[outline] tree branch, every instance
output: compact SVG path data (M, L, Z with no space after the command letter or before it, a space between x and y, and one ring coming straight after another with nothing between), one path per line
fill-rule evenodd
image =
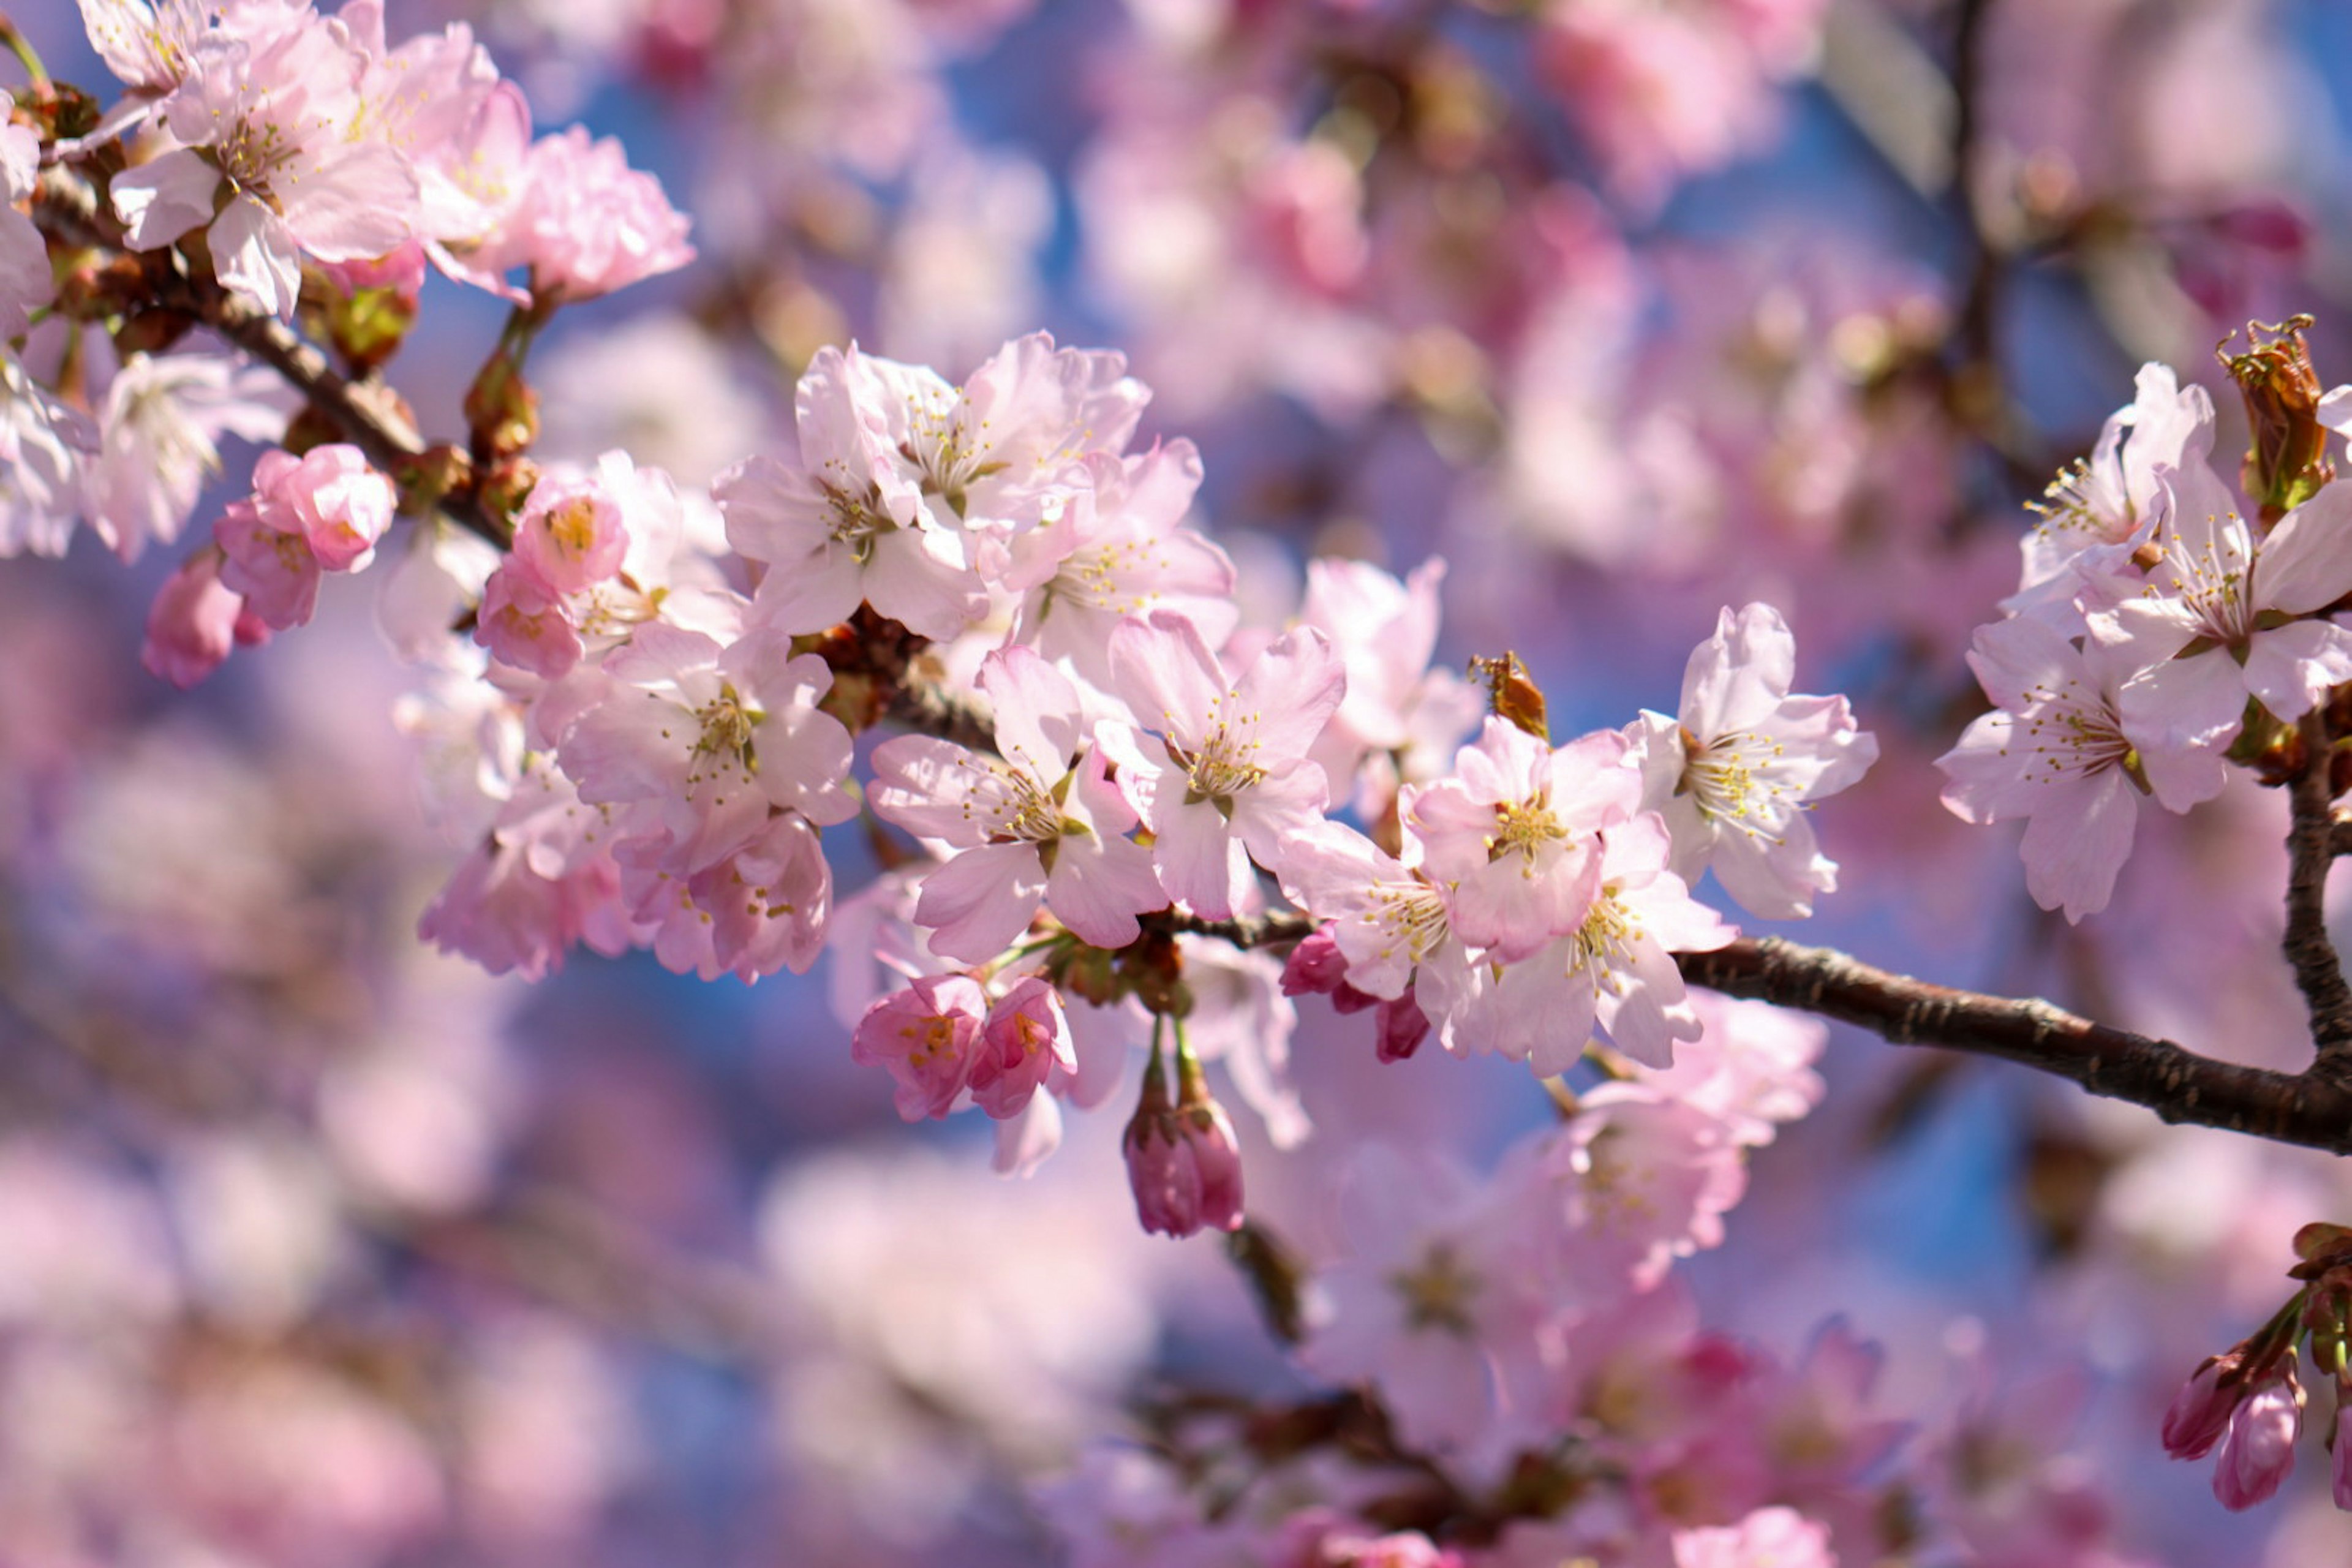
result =
M1718 952L1677 955L1685 978L1736 996L1764 1000L1855 1024L1897 1044L1926 1045L2010 1060L2074 1081L2090 1092L2143 1106L2168 1122L2208 1126L2339 1153L2352 1153L2352 1091L2315 1072L2294 1075L2206 1058L2170 1042L2146 1037L2066 1013L2045 1001L2005 998L1949 989L1873 967L1839 952L1769 939L1743 939Z
M335 370L325 353L299 331L211 280L193 278L177 266L176 253L170 249L141 253L125 251L120 231L100 206L97 191L86 174L61 163L43 171L32 206L40 228L75 246L118 252L142 263L155 305L195 320L276 371L377 468L394 475L426 454L427 445L399 408L387 387L349 380ZM443 495L436 503L447 516L503 550L512 542L505 525L483 508L470 489Z
M2335 1084L2352 1086L2352 996L2325 921L2326 882L2334 860L2337 829L2332 815L2332 737L2325 708L2306 715L2301 722L2304 759L2290 784L2291 825L2287 843L2291 862L2286 894L2286 921L2283 950L2307 1004L2317 1053L2312 1073Z

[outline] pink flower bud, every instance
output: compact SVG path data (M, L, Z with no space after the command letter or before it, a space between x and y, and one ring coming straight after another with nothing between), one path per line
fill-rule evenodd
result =
M205 549L189 557L162 585L151 608L141 654L142 665L151 673L184 689L197 683L226 660L236 640L244 600L219 582L223 558L218 549Z
M1291 996L1312 994L1329 994L1344 984L1349 966L1327 922L1299 942L1286 961L1280 982L1283 994Z
M1207 1227L1234 1231L1243 1223L1241 1162L1234 1131L1222 1107L1211 1100L1172 1110L1154 1109L1152 1089L1147 1085L1144 1106L1130 1123L1125 1140L1126 1159L1139 1220L1146 1231L1181 1237Z
M2213 1487L2216 1499L2231 1510L2246 1510L2273 1496L2292 1469L2305 1395L2290 1362L2283 1376L2251 1392L2231 1414L2215 1471Z
M1381 1002L1377 1016L1378 1031L1377 1055L1381 1062L1396 1062L1412 1057L1430 1032L1430 1022L1419 1006L1413 991L1409 987L1401 998Z
M2234 1350L2225 1355L2209 1357L2197 1369L2168 1407L2162 1426L2162 1441L2168 1454L2177 1459L2198 1459L2209 1453L2220 1439L2244 1390L2239 1375L2242 1359L2242 1350Z
M966 1086L982 1037L988 999L979 984L967 974L918 977L906 989L882 998L870 1006L854 1032L851 1057L860 1064L884 1066L897 1082L893 1103L908 1121L946 1117Z

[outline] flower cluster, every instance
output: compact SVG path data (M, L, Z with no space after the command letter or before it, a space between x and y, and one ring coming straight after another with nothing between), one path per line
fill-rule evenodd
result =
M1996 709L1975 721L1939 764L1949 777L1944 803L1969 822L2026 818L2021 851L2035 900L2074 920L2107 906L2145 799L2182 813L2221 793L2231 762L2256 763L2291 738L2291 728L2352 677L2352 631L2329 614L2352 589L2352 492L2320 481L2282 489L2248 471L2259 499L2244 503L2210 467L2214 411L2201 387L2181 388L2169 369L2152 364L2140 373L2137 402L2110 418L2094 457L2057 479L2024 545L2024 574L2009 618L1979 629L1969 661ZM2322 445L2315 389L2298 320L2226 361L2260 423L2257 386L2282 369L2311 382L2302 434Z
M1648 712L1622 731L1601 731L1555 749L1534 726L1497 715L1457 754L1451 775L1404 788L1398 800L1399 853L1392 856L1357 830L1327 823L1291 852L1286 886L1326 931L1295 952L1286 985L1333 994L1343 1008L1380 1004L1383 1055L1406 1055L1433 1026L1450 1051L1505 1054L1548 1078L1575 1065L1598 1026L1624 1056L1661 1069L1699 1026L1672 954L1721 947L1737 934L1689 890L1709 868L1741 904L1768 918L1810 914L1811 895L1834 887L1834 864L1820 854L1804 813L1810 802L1853 784L1877 753L1841 698L1792 695L1794 638L1769 605L1724 611L1716 634L1691 655L1678 718Z

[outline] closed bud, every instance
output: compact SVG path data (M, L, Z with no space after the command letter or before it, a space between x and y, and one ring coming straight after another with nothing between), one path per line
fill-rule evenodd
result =
M2243 488L2259 503L2263 521L2273 524L2335 477L2326 456L2328 431L2319 423L2318 411L2324 389L2310 359L2303 330L2312 324L2312 317L2300 314L2273 327L2251 321L2246 329L2250 345L2243 353L2216 353L2237 384L2247 407L2252 439L2242 470Z
M2222 1435L2243 1391L2242 1384L2242 1346L2223 1355L2208 1357L2175 1398L2164 1417L2161 1436L2167 1454L2177 1459L2199 1459L2209 1454Z

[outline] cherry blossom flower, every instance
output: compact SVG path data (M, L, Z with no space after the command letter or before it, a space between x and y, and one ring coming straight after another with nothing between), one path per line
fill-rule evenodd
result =
M1340 1193L1348 1252L1317 1276L1326 1309L1299 1351L1301 1362L1318 1375L1340 1384L1373 1383L1410 1443L1431 1451L1487 1463L1538 1431L1547 1347L1544 1327L1555 1310L1557 1280L1540 1225L1533 1226L1535 1166L1516 1149L1493 1182L1480 1184L1440 1157L1411 1156L1383 1144L1367 1144L1356 1153Z
M1066 928L1096 947L1123 948L1140 933L1137 915L1166 904L1148 851L1123 836L1135 825L1136 814L1108 777L1106 756L1089 744L1071 681L1031 649L1015 645L991 655L978 679L994 710L999 757L985 757L951 743L917 735L893 739L876 750L872 804L883 818L958 852L925 877L915 919L934 929L930 945L940 953L977 963L993 958L1027 928L1042 899Z
M198 500L202 486L221 472L220 438L229 434L252 442L274 441L283 434L292 398L276 374L225 354L183 352L161 356L135 353L127 358L110 382L100 415L101 450L87 472L88 520L109 547L126 562L137 561L150 541L168 543L177 539Z
M241 595L251 611L273 630L284 630L308 624L315 611L322 567L300 529L285 529L266 519L255 502L249 500L232 502L214 525L214 540L226 556L221 581L229 590Z
M101 447L100 434L89 418L32 379L14 354L0 349L0 559L26 552L61 557L68 545L90 464Z
M37 184L41 138L28 127L12 123L0 126L0 340L20 337L30 328L32 312L48 304L55 297L54 279L47 245L35 223L13 205L29 198Z
M2083 628L2079 597L2093 610L2110 607L2136 586L2137 574L2127 569L2132 551L2151 536L2171 498L2162 482L2166 470L2206 464L2213 439L2214 407L2202 386L2181 386L2168 366L2150 363L2137 373L2136 403L2108 418L2092 457L2058 476L2034 510L2042 520L2022 541L2023 566L2020 591L2000 606L2011 615L2033 615L2073 635Z
M474 639L501 662L551 680L562 678L579 663L585 647L564 601L520 554L504 556L483 584L475 620Z
M1962 819L1984 824L2024 816L2029 821L2021 846L2030 892L2044 909L2063 909L2071 921L2104 908L2131 847L2141 795L2152 792L2169 808L2181 811L2221 792L2226 773L2213 747L2141 748L2126 736L2118 689L2130 675L2128 655L2096 643L2079 652L2062 634L2035 619L2021 617L1979 628L1969 661L1987 692L2000 707L1971 722L1956 747L1937 762L1948 777L1943 803Z
M1680 1531L1673 1536L1674 1568L1838 1568L1826 1528L1786 1507L1771 1507L1749 1514L1736 1525Z
M1131 436L1149 395L1127 374L1125 357L1113 352L1058 349L1049 335L1039 331L1008 342L957 388L926 368L864 355L849 363L860 405L872 411L887 468L878 477L889 512L902 528L924 520L942 530L969 529L1005 542L1042 521L1067 488L1071 472L1089 451L1118 455Z
M1490 949L1506 961L1521 958L1584 925L1601 878L1599 831L1624 821L1638 805L1642 779L1630 766L1627 742L1612 731L1590 734L1557 749L1501 718L1488 718L1480 739L1457 753L1454 774L1413 793L1403 816L1424 847L1423 873L1452 889L1452 930L1469 947Z
M793 465L755 456L716 479L712 492L726 520L728 541L743 557L769 567L753 605L757 621L793 635L822 630L847 618L863 600L879 613L933 640L950 640L981 614L984 604L961 531L922 515L899 515L884 499L878 479L895 469L881 450L876 418L859 402L861 356L855 347L822 350L803 374L794 394L800 458Z
M1163 607L1189 618L1213 646L1230 635L1239 614L1231 598L1235 575L1230 557L1204 536L1181 525L1202 478L1199 456L1190 442L1177 441L1124 458L1106 453L1088 453L1083 463L1087 481L1072 490L1057 511L1012 542L1002 585L1023 595L1013 635L1049 658L1066 658L1081 677L1104 690L1114 685L1108 655L1110 634L1123 620Z
M1056 1069L1066 1074L1076 1072L1077 1062L1066 1013L1058 992L1050 983L1034 975L1021 977L991 1008L982 1032L982 1044L969 1079L975 1103L991 1117L1002 1121L1019 1116Z
M486 238L464 258L468 268L500 275L519 266L529 268L530 292L541 300L588 300L687 265L697 254L685 237L690 224L669 203L655 175L630 168L620 142L610 138L593 141L584 128L577 126L533 142L524 163L521 187Z
M1167 1098L1162 1070L1155 1058L1139 1106L1123 1135L1123 1150L1139 1220L1146 1231L1181 1238L1205 1228L1234 1231L1244 1220L1241 1160L1234 1130L1223 1108L1206 1093L1196 1065L1181 1060L1179 1100L1171 1106Z
M2300 1432L2305 1396L2292 1361L2282 1361L2277 1375L2247 1392L2232 1411L2215 1466L2213 1492L2223 1506L2236 1511L2249 1509L2274 1495L2294 1466L2294 1444Z
M1703 1030L1672 954L1718 949L1737 937L1736 930L1690 897L1685 885L1667 868L1672 845L1663 823L1654 814L1644 814L1602 832L1595 872L1595 890L1574 932L1506 965L1457 1017L1449 1047L1466 1052L1492 1051L1527 1062L1540 1078L1565 1071L1580 1058L1597 1025L1627 1057L1654 1068L1669 1066L1675 1041L1696 1038Z
M1313 630L1294 630L1265 649L1237 679L1230 679L1191 621L1163 609L1121 626L1111 637L1111 660L1121 695L1157 737L1141 743L1121 727L1107 726L1102 743L1120 767L1119 784L1155 836L1152 856L1164 889L1208 919L1225 919L1255 895L1248 857L1278 868L1286 843L1318 821L1327 798L1324 775L1307 755L1345 692L1345 670L1328 640Z
M1400 782L1423 783L1440 774L1484 708L1477 691L1451 670L1430 668L1438 633L1438 594L1446 568L1440 559L1425 563L1402 582L1370 563L1320 559L1310 562L1299 624L1325 632L1343 658L1348 675L1347 695L1313 755L1336 789L1357 780L1356 806L1367 820L1377 819L1392 803Z
M2168 474L2169 512L2156 540L2163 552L2141 595L2090 617L2091 633L2140 669L2119 694L2126 730L2143 750L2221 748L2237 733L2245 701L2252 695L2281 720L2295 721L2352 674L2352 631L2308 617L2352 591L2352 488L2326 486L2257 541L2223 482L2201 463Z
M357 447L343 443L316 447L298 458L281 450L264 453L254 469L254 503L267 524L287 533L300 533L323 571L357 572L372 563L375 543L389 528L397 500L389 478L373 469Z
M989 1001L978 982L964 974L915 977L906 987L874 1003L853 1035L852 1056L859 1064L886 1067L895 1081L894 1102L901 1117L909 1121L946 1117L963 1092L982 1045Z
M577 593L619 572L630 542L619 505L594 479L573 480L548 477L536 484L515 522L514 555L541 584L557 595Z
M600 678L610 685L565 732L558 755L592 805L651 801L675 846L666 864L676 873L690 876L740 848L781 806L822 826L846 820L856 809L842 784L850 763L851 739L840 721L816 709L817 699L831 686L831 672L816 655L792 656L784 638L756 635L726 647L704 634L656 623L640 627L628 645L605 658Z
M141 664L151 673L184 689L195 685L226 660L234 646L245 606L244 598L220 583L223 557L217 548L206 548L191 556L160 587L149 615L141 653Z
M1835 863L1820 854L1804 807L1854 783L1877 757L1877 741L1858 729L1843 697L1791 696L1795 640L1778 613L1766 604L1752 604L1738 612L1723 609L1715 636L1694 650L1686 668L1679 720L1647 712L1627 731L1640 759L1643 783L1643 808L1661 813L1675 840L1672 870L1690 884L1710 867L1733 898L1759 917L1786 920L1811 914L1813 894L1835 889Z
M413 236L417 215L417 180L407 160L391 146L358 132L363 59L339 28L304 10L274 33L249 40L223 31L202 34L189 47L189 70L158 110L178 144L114 177L109 189L133 249L157 249L202 226L221 282L270 313L290 318L299 293L299 261L305 255L328 262L361 260L390 252Z

